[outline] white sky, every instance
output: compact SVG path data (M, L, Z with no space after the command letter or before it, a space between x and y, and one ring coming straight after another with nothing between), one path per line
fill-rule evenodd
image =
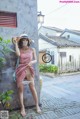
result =
M66 4L68 5L64 5L67 3L61 3L60 4L59 0L37 0L38 7L38 11L41 11L44 16L45 14L44 23L43 25L45 26L49 26L56 27L64 29L64 28L73 29L80 30L80 3L68 3ZM62 6L65 6L61 8L62 9L56 9L59 8ZM78 1L80 2L80 0L76 0L74 1Z

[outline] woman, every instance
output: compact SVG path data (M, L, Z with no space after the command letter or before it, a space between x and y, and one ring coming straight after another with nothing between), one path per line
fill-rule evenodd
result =
M37 112L40 113L41 113L40 106L39 108L38 102L38 98L36 90L34 84L34 70L32 66L33 64L37 62L36 52L34 48L30 48L29 46L30 46L31 41L28 37L27 34L24 34L22 35L18 38L13 38L13 41L15 45L16 54L19 58L20 59L19 64L19 65L16 70L16 77L17 85L19 92L19 96L21 107L21 115L24 116L26 115L24 104L23 99L23 92L24 86L23 88L23 83L22 83L25 78L27 80L30 81L29 86L32 93L33 97L35 101L36 107ZM33 59L34 57L34 61Z

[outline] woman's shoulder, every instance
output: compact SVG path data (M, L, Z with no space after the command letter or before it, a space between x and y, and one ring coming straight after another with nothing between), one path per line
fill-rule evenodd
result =
M34 52L35 50L35 48L29 48Z

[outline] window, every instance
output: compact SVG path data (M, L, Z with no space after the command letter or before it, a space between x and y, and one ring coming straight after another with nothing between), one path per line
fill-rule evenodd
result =
M51 64L54 64L54 55L52 55L52 59Z
M62 57L66 57L66 52L60 52L60 56Z
M74 61L74 57L71 55L69 55L69 62L70 62Z
M71 55L69 55L69 61L72 62L73 60L73 56Z
M51 51L50 53L52 57L51 65L52 64L54 64L54 51Z
M17 27L17 14L16 13L6 12L0 12L0 26L3 27L13 27L13 28Z
M71 62L71 54L69 57L69 61Z

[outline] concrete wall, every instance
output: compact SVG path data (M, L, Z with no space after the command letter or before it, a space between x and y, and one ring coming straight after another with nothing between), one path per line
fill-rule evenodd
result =
M0 37L3 37L3 39L10 39L14 36L18 36L23 33L27 33L29 37L33 40L34 40L34 44L33 42L32 47L35 47L36 49L37 57L38 55L38 40L37 23L37 0L6 0L8 1L3 0L1 1L0 2L0 11L14 12L17 13L17 28L1 27L0 28ZM16 85L13 81L12 78L12 74L14 70L15 56L16 55L11 54L12 59L9 58L10 62L10 64L11 65L7 66L6 70L3 70L2 75L3 73L2 78L0 84L0 92L11 89L15 91L14 92L12 103L11 101L12 108L18 108L20 107L19 102L18 94L17 90ZM25 89L24 96L25 106L31 106L35 104L31 93L28 86L26 84ZM37 66L38 68L38 61L34 67L35 69L35 84L38 95L39 101L40 99L40 93L39 76L39 72ZM15 45L11 44L11 47L14 48L14 46Z

